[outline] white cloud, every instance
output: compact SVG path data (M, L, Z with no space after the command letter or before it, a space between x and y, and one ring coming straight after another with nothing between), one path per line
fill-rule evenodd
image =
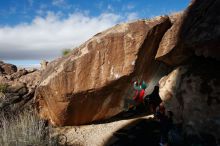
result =
M33 21L29 24L20 24L16 26L12 27L8 26L0 27L0 59L6 59L4 60L13 59L45 59L54 58L60 56L63 48L73 48L79 45L97 33L106 29L120 22L125 19L119 15L111 13L104 13L96 17L91 17L83 13L75 13L71 14L65 19L61 19L61 15L53 12L49 12L46 17L41 17L39 16L33 19ZM131 14L127 19L134 18L135 14Z
M134 12L130 13L128 13L127 18L128 21L132 21L138 19L139 17L138 18L138 13Z

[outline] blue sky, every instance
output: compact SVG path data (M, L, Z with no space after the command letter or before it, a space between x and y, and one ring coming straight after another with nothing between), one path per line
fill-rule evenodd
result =
M73 48L79 45L97 33L115 25L119 23L132 21L138 19L147 18L151 18L155 16L177 12L185 9L190 2L190 0L101 0L27 0L0 0L0 60L4 60L8 62L14 63L20 66L26 66L35 64L41 60L44 59L52 60L60 56L63 49L68 48Z

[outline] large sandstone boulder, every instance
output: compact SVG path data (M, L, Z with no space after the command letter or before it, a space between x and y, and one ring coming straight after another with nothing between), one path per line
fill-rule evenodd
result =
M193 61L190 61L188 65L181 66L172 71L170 74L164 77L160 81L160 95L164 101L167 109L173 111L174 113L175 122L179 122L183 123L184 127L183 128L186 133L190 131L191 132L196 135L198 134L205 133L213 135L219 140L220 126L220 65L219 67L220 62L211 59L199 58L194 57Z
M49 64L43 73L41 82L36 91L36 99L39 105L39 112L42 118L50 120L54 125L76 125L85 124L94 121L108 118L117 114L123 110L124 99L134 95L128 94L132 86L132 79L137 78L150 82L153 77L157 78L157 80L162 76L164 71L157 73L157 77L154 76L155 72L159 70L164 65L154 60L160 40L164 34L171 25L171 23L168 17L158 17L151 20L142 20L130 23L121 24L107 30L96 35L78 48L74 49L74 51L65 57L57 59Z
M188 60L191 56L195 55L199 56L210 57L220 60L220 20L219 15L220 17L220 1L216 0L193 0L191 4L186 11L183 12L174 23L172 27L166 32L160 44L156 57L157 60L161 60L170 65L175 66L183 63Z

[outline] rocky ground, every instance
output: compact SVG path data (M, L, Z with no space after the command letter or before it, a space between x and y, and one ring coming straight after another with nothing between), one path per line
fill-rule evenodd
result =
M1 89L0 96L0 110L3 110L8 112L12 111L16 111L22 109L26 103L27 104L30 100L32 100L34 96L35 90L39 82L41 70L33 69L29 69L29 70L22 68L18 69L16 66L11 64L5 63L1 61L0 64L0 91Z
M136 111L132 111L124 112L108 120L97 123L90 124L86 125L76 126L71 126L61 127L55 128L55 135L57 134L61 135L59 137L61 144L75 146L140 146L144 145L149 146L160 146L160 140L161 136L160 131L160 123L156 120L154 116L142 111ZM219 146L220 142L211 135L203 133L199 135L192 133L184 133L182 126L178 124L174 124L168 135L169 142L169 146Z
M144 115L134 116L134 113L123 113L123 116L121 113L119 121L118 117L105 122L79 126L75 126L73 127L71 126L56 128L56 132L57 132L66 136L66 142L68 145L91 146L106 146L113 145L117 146L130 145L139 145L148 141L149 144L158 145L159 141L159 129L158 131L159 125L151 120L150 119L154 116L152 115ZM153 134L153 132L157 133L158 134Z

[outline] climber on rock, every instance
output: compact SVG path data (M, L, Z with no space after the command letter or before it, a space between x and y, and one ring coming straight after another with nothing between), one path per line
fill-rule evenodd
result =
M144 97L146 93L145 92L146 87L147 89L147 85L145 81L142 81L142 82L138 84L137 80L135 83L134 81L134 86L133 84L135 91L135 97L134 95L133 99L135 102L135 107L134 108L138 107L136 106L144 105Z
M143 81L139 83L138 81L134 81L133 84L133 88L135 91L135 95L131 98L133 99L127 98L125 100L125 111L127 111L132 108L133 109L135 110L137 106L144 105L144 97L146 93L145 90L147 87L147 83L146 85L145 81Z

